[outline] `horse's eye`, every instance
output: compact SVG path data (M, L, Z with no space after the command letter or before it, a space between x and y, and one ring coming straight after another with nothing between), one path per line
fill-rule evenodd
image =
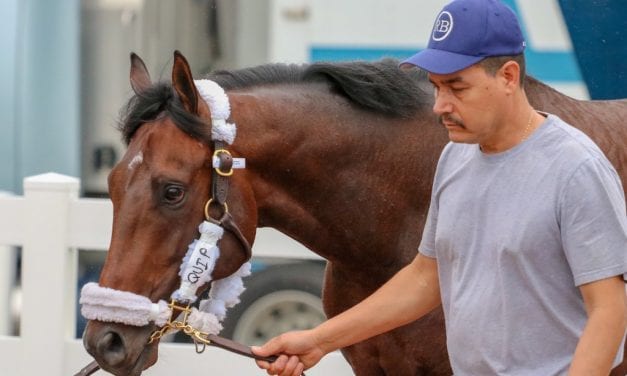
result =
M183 188L179 186L175 185L170 185L165 188L163 197L165 202L168 204L176 204L178 203L184 198L185 192Z

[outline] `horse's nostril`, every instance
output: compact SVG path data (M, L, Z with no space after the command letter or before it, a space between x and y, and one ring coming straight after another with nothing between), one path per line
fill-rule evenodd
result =
M120 335L114 332L108 332L98 341L97 346L97 351L102 357L108 365L114 367L125 361L126 356L126 352L125 348L124 343Z

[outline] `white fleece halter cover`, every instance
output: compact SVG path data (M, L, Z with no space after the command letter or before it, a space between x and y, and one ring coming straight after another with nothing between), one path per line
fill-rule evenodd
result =
M236 128L235 124L225 122L230 116L230 105L228 97L223 89L216 82L205 79L194 81L199 93L208 105L210 109L212 118L212 140L217 140L232 144L236 135Z
M121 323L134 326L143 326L153 322L158 326L163 326L170 318L172 311L163 299L154 304L145 296L100 286L94 282L86 284L82 289L80 300L82 314L86 319ZM224 232L224 228L204 220L199 226L200 237L191 243L180 267L181 286L171 296L174 300L196 302L196 289L212 280L211 274L220 255L218 243ZM199 302L199 309L193 308L187 322L196 329L209 334L218 334L222 328L221 321L225 318L226 310L239 302L239 296L244 290L242 278L249 275L251 264L247 262L241 266L239 270L229 277L213 282L207 299ZM195 80L198 91L209 106L212 116L212 139L232 144L235 138L236 128L234 124L226 122L230 115L230 107L228 96L218 84L209 80Z

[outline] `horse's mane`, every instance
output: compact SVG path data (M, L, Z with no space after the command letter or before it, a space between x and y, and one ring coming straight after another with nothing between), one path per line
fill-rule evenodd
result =
M398 68L398 61L393 59L384 59L376 62L315 63L302 65L288 64L278 64L264 65L232 71L223 70L214 72L207 77L215 81L227 90L246 88L263 85L290 83L326 82L334 92L345 97L363 109L390 116L408 118L415 114L425 101L425 93L419 86L419 82L425 78L425 74L416 69L402 70Z
M398 61L391 59L384 59L376 62L317 63L300 65L292 64L268 64L255 67L236 70L221 70L212 73L206 77L216 82L226 90L249 88L258 86L322 82L327 84L330 91L344 97L362 109L395 118L409 118L425 105L427 94L420 88L420 83L425 81L425 74L416 69L402 70L398 68ZM136 131L144 123L164 115L170 116L175 124L185 132L195 138L206 140L206 124L199 118L185 111L170 83L160 82L130 99L122 113L120 127L124 140L128 144Z

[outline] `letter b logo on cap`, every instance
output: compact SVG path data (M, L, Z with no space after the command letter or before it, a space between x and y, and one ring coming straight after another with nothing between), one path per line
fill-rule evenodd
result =
M432 38L435 41L440 41L444 39L449 35L453 28L453 18L451 14L447 11L442 11L437 18L433 29Z

